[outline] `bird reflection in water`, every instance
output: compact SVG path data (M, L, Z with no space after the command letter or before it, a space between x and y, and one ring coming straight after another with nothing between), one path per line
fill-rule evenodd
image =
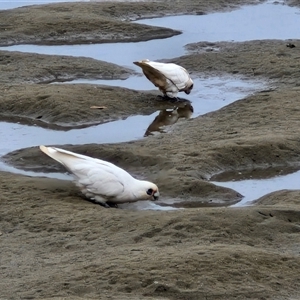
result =
M149 126L146 131L144 135L144 137L151 135L153 135L153 132L158 132L162 133L165 132L163 129L164 126L175 124L180 118L184 118L189 119L192 115L194 110L193 109L192 105L189 103L185 103L180 106L175 107L171 109L165 109L160 111L159 115L156 116L154 120Z

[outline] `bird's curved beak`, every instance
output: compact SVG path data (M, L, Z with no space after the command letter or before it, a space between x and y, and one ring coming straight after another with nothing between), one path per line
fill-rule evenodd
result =
M153 195L153 201L155 201L159 199L159 192L155 192Z
M185 92L186 94L190 94L191 91L190 90L186 90Z

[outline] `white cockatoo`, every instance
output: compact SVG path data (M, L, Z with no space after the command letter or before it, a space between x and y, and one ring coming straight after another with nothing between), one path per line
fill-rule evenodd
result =
M147 59L139 61L132 62L142 68L144 75L166 96L172 98L176 98L178 92L184 92L189 95L193 87L193 82L189 74L186 69L176 64L172 63L164 63L156 62Z
M157 200L159 196L158 187L153 183L147 181L137 180L124 170L111 163L101 160L58 148L52 147L48 147L41 145L40 150L64 166L73 176L76 184L87 198L96 202L106 207L110 207L107 203L117 204L119 203L134 202L141 200Z

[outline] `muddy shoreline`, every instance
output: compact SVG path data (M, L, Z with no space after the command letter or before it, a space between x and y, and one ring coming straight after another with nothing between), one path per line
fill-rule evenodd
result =
M266 195L256 201L255 205L241 208L227 207L241 198L235 191L210 184L209 177L226 172L230 174L242 170L251 174L277 174L286 170L298 170L300 163L299 101L300 40L265 40L239 43L212 43L202 42L188 45L188 55L168 60L186 67L193 76L209 76L226 74L239 75L245 80L255 78L268 83L268 88L233 103L217 111L174 125L169 132L127 143L111 144L64 145L57 146L87 155L108 160L124 168L137 177L146 178L157 183L163 197L185 199L185 209L174 211L138 211L119 209L106 209L84 200L70 181L24 176L0 171L0 199L1 203L0 224L1 277L0 299L224 299L298 299L300 295L299 255L300 231L299 191L283 190ZM110 121L136 114L149 114L174 104L160 100L158 91L145 92L113 87L83 84L49 84L80 78L129 78L135 71L112 64L83 57L53 56L4 51L0 51L0 120L17 120L38 126L60 129ZM85 41L105 42L109 34L117 37L112 41L137 40L160 38L165 34L178 34L169 30L131 25L127 20L172 14L200 14L235 9L241 5L258 1L194 1L176 2L172 1L111 3L70 3L28 7L0 12L1 24L0 45L27 43L81 43ZM17 168L48 172L66 172L63 168L33 147L14 151L0 158ZM93 105L106 106L103 110L89 109ZM290 41L296 48L285 47ZM99 28L105 26L104 30L99 35ZM212 207L221 203L225 207Z
M88 5L83 2L78 2L61 4L39 5L28 6L11 10L0 11L1 26L0 27L0 46L4 46L20 44L35 44L52 45L93 43L146 41L151 39L164 38L178 34L181 32L166 28L156 27L131 23L129 21L145 18L156 17L168 15L189 14L203 14L215 11L220 11L236 9L244 4L259 3L257 0L238 0L209 2L188 0L183 3L169 0L168 1L118 2L89 2ZM52 19L54 13L56 18Z

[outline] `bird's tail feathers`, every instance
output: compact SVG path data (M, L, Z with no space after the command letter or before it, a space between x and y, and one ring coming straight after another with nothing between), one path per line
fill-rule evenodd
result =
M43 145L41 145L40 148L41 151L58 162L62 164L67 167L69 162L80 159L87 160L91 159L90 158L86 156L75 153L62 149L54 147L47 147Z
M63 165L69 170L73 170L74 166L83 161L85 161L85 165L89 162L93 164L97 163L98 164L107 167L119 168L118 167L109 162L101 160L101 159L94 158L76 153L59 148L53 147L48 147L41 145L40 150L50 157Z

